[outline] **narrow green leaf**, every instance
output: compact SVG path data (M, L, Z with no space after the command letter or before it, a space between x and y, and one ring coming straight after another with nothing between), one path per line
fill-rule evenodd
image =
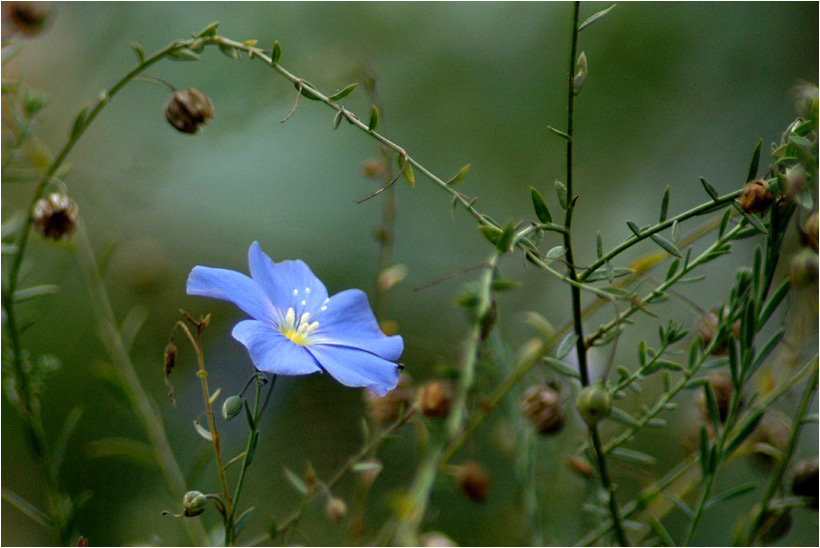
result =
M686 516L690 518L694 517L694 512L692 508L677 495L671 492L667 491L663 491L663 495L676 507Z
M548 356L543 358L544 363L550 367L558 373L562 375L580 380L580 376L578 372L570 366L563 362L554 358Z
M372 459L374 460L368 460L360 461L353 465L351 471L355 473L374 472L380 472L383 468L383 464L378 460Z
M736 342L732 337L729 337L727 345L730 374L733 385L736 391L739 391L742 386L742 380Z
M630 414L622 409L617 407L613 407L611 413L610 418L616 421L620 422L629 426L638 427L642 426L641 422L639 421Z
M665 277L665 281L667 281L671 279L675 274L680 263L680 259L674 259L671 263L667 271L667 273Z
M195 38L210 37L216 35L216 30L219 24L219 21L214 21L197 34L196 33Z
M617 447L610 452L611 455L625 461L629 462L645 464L654 464L658 461L653 456L636 450L628 449L621 447Z
M55 526L50 517L30 503L12 491L4 487L2 490L2 498L11 504L28 517L39 524L42 527L46 529L54 529Z
M240 534L244 528L252 513L255 509L255 507L250 507L242 513L237 519L235 525L235 533L234 538Z
M410 183L411 187L415 185L415 180L413 170L410 162L405 159L401 168L402 175L406 178L405 179Z
M668 423L664 418L654 417L647 420L646 426L654 428L662 428L666 427Z
M760 219L756 214L751 214L744 212L737 201L733 201L732 204L735 209L743 215L744 219L762 234L768 234L768 231L765 226Z
M705 397L706 407L715 432L720 432L722 423L719 411L711 385L707 383L703 387Z
M147 443L129 438L117 437L90 442L86 447L86 453L89 458L105 458L112 457L120 459L126 459L133 463L148 466L154 466L157 464L155 454L153 450Z
M670 199L670 188L668 184L667 186L662 199L660 212L659 223L663 223L667 218Z
M646 365L647 357L646 348L646 344L644 340L641 340L639 344L638 349L639 362L642 367Z
M663 545L668 547L672 547L676 546L675 542L669 533L658 518L650 515L648 519L650 526L655 533L659 538Z
M610 277L608 272L604 269L599 268L586 277L585 281L588 282L599 281ZM622 267L612 267L611 275L612 279L618 278L629 275L636 271L633 269Z
M531 187L531 196L536 216L542 223L552 223L552 216L544 200L538 191L533 187Z
M339 126L343 118L343 115L341 110L339 110L334 117L332 128L335 131Z
M70 134L70 138L73 139L81 132L84 126L85 116L89 106L84 106L81 110L75 119Z
M718 233L718 238L721 238L725 232L729 221L731 217L731 209L727 208L721 220Z
M140 304L133 306L124 319L120 327L120 332L123 344L126 350L130 351L137 334L148 317L148 308Z
M274 65L278 64L281 58L282 51L280 43L277 41L275 41L272 50L271 60L271 64Z
M626 222L627 225L634 234L639 237L641 236L641 231L637 224L634 221L628 220Z
M748 483L726 491L711 498L704 505L704 509L712 507L718 504L732 499L747 493L755 489L757 485L752 483Z
M143 48L140 44L136 42L131 42L131 46L137 55L140 65L144 64L145 60L145 53Z
M545 257L548 259L559 259L563 257L566 251L565 247L561 245L552 248L546 253Z
M785 333L785 328L780 328L769 340L757 354L754 361L747 371L742 372L744 378L748 378L761 365L782 339Z
M615 8L617 4L613 4L613 5L609 7L594 14L588 18L578 27L578 33L591 25L611 12Z
M186 47L182 47L171 51L168 55L168 58L173 60L180 61L197 61L200 59L199 55Z
M317 94L317 88L309 82L305 80L301 80L301 82L295 82L294 86L300 93L304 97L310 100L316 101L320 99Z
M511 221L504 228L496 244L496 248L500 254L504 254L508 252L512 245L513 240L515 233L515 227Z
M562 138L568 141L570 141L573 139L568 134L551 126L547 126L547 129L551 131Z
M559 360L565 357L569 352L575 348L579 338L577 333L573 333L575 332L569 334L564 338L560 344L555 357Z
M654 234L650 236L653 241L670 254L680 258L682 258L682 254L673 243L658 234Z
M563 182L556 180L554 184L559 202L562 209L566 211L568 206L568 202L567 189Z
M467 174L472 164L467 164L462 167L460 171L452 178L445 184L448 186L454 186L460 182Z
M297 475L289 469L285 467L284 470L285 476L289 483L294 487L296 491L305 496L309 494L309 489L307 485L302 478Z
M716 189L704 178L700 176L700 180L703 186L706 191L715 202L719 199L719 195Z
M497 246L503 232L499 229L491 226L479 226L479 229L482 233L492 244Z
M597 232L596 243L596 249L597 257L598 259L602 258L603 254L603 243L602 236L600 231Z
M700 452L700 460L702 476L704 478L709 477L709 460L710 452L708 434L705 425L702 425L700 429L700 442L699 446ZM708 391L708 385L706 385Z
M750 163L746 180L747 182L755 179L757 174L761 152L763 140L761 138L757 144L753 153Z
M655 362L660 368L665 369L671 371L681 371L685 368L679 363L663 359L659 359Z
M243 399L243 405L245 413L246 423L248 424L249 430L254 431L256 428L256 422L252 413L247 399Z
M354 83L350 85L330 96L329 99L332 101L337 101L347 96L357 87L358 83Z
M672 242L676 243L679 241L680 235L680 227L679 223L676 219L673 223L670 237Z
M19 303L34 299L42 296L54 294L59 292L59 286L52 284L45 284L41 285L33 286L27 288L18 290L14 292L13 300L15 303Z
M372 105L371 110L370 120L368 126L368 131L373 132L377 128L379 121L379 113L378 109L376 105Z
M73 432L78 424L83 412L82 407L76 406L70 412L63 423L58 436L54 443L53 453L54 467L57 471L61 468L68 442Z
M218 47L221 53L230 58L235 60L239 60L240 56L238 50L231 46L225 44L219 43Z

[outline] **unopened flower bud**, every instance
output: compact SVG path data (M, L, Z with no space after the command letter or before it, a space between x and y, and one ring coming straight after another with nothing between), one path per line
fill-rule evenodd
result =
M381 397L369 390L365 390L364 393L369 416L376 424L382 424L395 421L399 416L400 412L409 410L412 404L414 395L412 387L412 383L408 375L401 373L399 379L397 386Z
M740 196L740 206L743 211L747 213L757 213L765 210L773 203L773 195L768 189L767 184L761 180L754 180L745 184Z
M443 533L438 531L431 531L421 535L419 538L419 542L420 546L428 548L441 548L456 547L459 545L449 537Z
M450 469L452 473L458 483L461 490L470 500L480 503L486 499L490 486L490 476L484 467L477 463L471 461L459 466L455 466Z
M201 125L214 116L213 105L209 97L200 91L192 88L175 91L165 105L165 115L168 122L181 132L192 134L197 132Z
M818 250L818 212L814 212L809 218L804 225L804 238L806 242L817 254Z
M588 425L592 426L609 416L612 410L612 397L608 390L599 384L595 384L583 388L579 393L576 399L576 406L583 419Z
M223 418L226 420L229 420L237 415L242 411L243 407L243 400L238 396L234 395L229 397L223 402L222 411Z
M523 416L532 423L540 434L547 435L560 431L565 422L565 415L559 394L549 386L537 385L529 388L524 394L520 403L520 410Z
M63 194L52 193L36 202L33 209L33 221L37 229L44 237L56 240L66 240L76 228L77 206L69 197Z
M198 491L189 491L184 495L183 504L183 516L188 517L194 517L200 515L205 511L208 503L208 498L202 493Z
M818 501L818 458L801 460L794 466L794 474L791 486L792 493L796 496L809 498L813 500L815 507L817 507Z
M347 515L347 505L342 499L334 496L330 496L327 501L325 510L328 517L334 524L338 525Z
M446 382L438 380L434 380L426 383L418 392L417 401L419 409L425 416L432 417L445 417L449 414L452 401L451 390L449 386Z

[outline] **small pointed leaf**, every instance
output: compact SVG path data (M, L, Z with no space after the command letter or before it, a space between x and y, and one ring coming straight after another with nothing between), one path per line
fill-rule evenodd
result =
M669 203L670 199L670 188L668 184L667 186L662 199L660 212L659 223L663 223L667 219Z
M377 128L379 121L379 113L378 109L376 105L372 105L371 110L370 120L368 126L368 131L373 132Z
M543 359L544 363L560 374L566 376L581 380L578 372L570 366L562 361L556 359L551 357L544 357Z
M330 101L337 101L347 96L357 87L358 83L353 83L329 97Z
M18 290L14 292L13 301L16 303L20 303L43 296L58 293L60 290L59 286L52 284L44 284Z
M454 186L460 182L467 174L472 164L467 164L462 167L460 171L452 178L445 184L448 186Z
M706 191L715 202L719 199L719 195L716 189L704 178L700 176L700 180L703 186Z
M658 234L654 234L650 236L652 240L670 254L680 258L682 258L682 254L677 248L677 247L668 240Z
M139 62L141 65L145 63L145 53L143 48L140 44L136 42L132 42L131 45L132 49L134 50L138 57Z
M747 182L755 179L758 171L762 145L763 141L764 140L760 139L757 144L753 153L750 163L746 180Z
M560 344L555 357L559 360L565 357L569 352L575 348L579 338L578 334L573 332L566 336Z
M544 200L538 191L533 187L531 187L531 196L536 216L542 223L552 223L552 218L548 208Z
M561 180L556 180L554 184L559 202L562 209L566 211L568 206L567 188Z
M571 141L572 139L570 135L566 133L551 126L547 126L547 129L564 139L568 141Z
M281 58L282 51L280 43L277 41L275 41L272 49L271 62L272 65L278 64Z
M288 468L284 468L285 477L288 481L294 488L298 492L304 496L309 495L309 489L307 485L302 478L297 475Z
M615 8L617 4L613 4L613 5L609 7L594 14L588 18L578 27L578 33L591 25L611 12Z

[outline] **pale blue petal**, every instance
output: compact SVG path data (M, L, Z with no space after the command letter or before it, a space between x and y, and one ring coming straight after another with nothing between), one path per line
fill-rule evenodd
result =
M264 322L253 320L245 320L235 326L232 333L233 337L244 345L248 350L251 358L258 370L285 375L305 375L322 371L313 357L305 348L293 342L269 324Z
M187 294L192 295L205 296L232 302L252 317L262 320L274 318L274 307L260 286L248 276L232 270L199 266L195 266L191 272L187 281Z
M396 387L399 377L399 368L395 363L366 352L352 348L320 345L307 347L308 351L312 354L322 367L341 384L352 387L366 387L378 395L383 396L388 391Z
M259 243L255 242L251 246L249 252L249 264L251 275L256 282L261 286L273 304L284 312L291 307L296 311L297 317L301 317L302 312L307 311L312 314L323 305L328 296L325 286L312 272L308 266L300 260L293 261L289 260L278 263L274 263L260 248Z
M316 344L322 344L351 347L364 350L385 359L394 361L399 358L403 350L403 340L399 335L387 336L382 333L375 317L369 306L365 293L357 289L351 289L339 293L330 298L324 311L310 319L319 323L319 327L313 334L311 340Z

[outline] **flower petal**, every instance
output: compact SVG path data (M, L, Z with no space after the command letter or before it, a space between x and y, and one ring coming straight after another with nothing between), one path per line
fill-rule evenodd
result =
M237 324L232 331L232 336L246 347L257 369L272 373L286 375L304 375L322 371L311 354L303 347L290 340L268 323L254 320L246 320Z
M236 271L202 266L195 266L191 272L187 281L187 294L205 296L232 302L252 317L262 320L274 318L274 308L264 291L256 282L247 276Z
M367 352L348 347L319 345L307 347L307 351L311 354L327 372L343 385L354 387L366 387L381 397L396 386L399 378L399 367L394 363Z
M251 275L255 281L259 284L276 307L285 311L292 306L299 317L304 310L315 314L324 303L328 296L325 286L312 272L308 266L300 260L288 260L275 264L260 248L258 242L254 242L251 246L249 252L249 264ZM301 301L305 301L305 305L301 305ZM298 292L295 296L294 289Z
M319 327L314 333L312 339L315 344L345 346L364 350L387 360L396 361L403 351L403 340L399 335L387 336L383 334L369 305L365 293L357 289L351 289L339 293L330 298L324 311L313 319L319 322Z

